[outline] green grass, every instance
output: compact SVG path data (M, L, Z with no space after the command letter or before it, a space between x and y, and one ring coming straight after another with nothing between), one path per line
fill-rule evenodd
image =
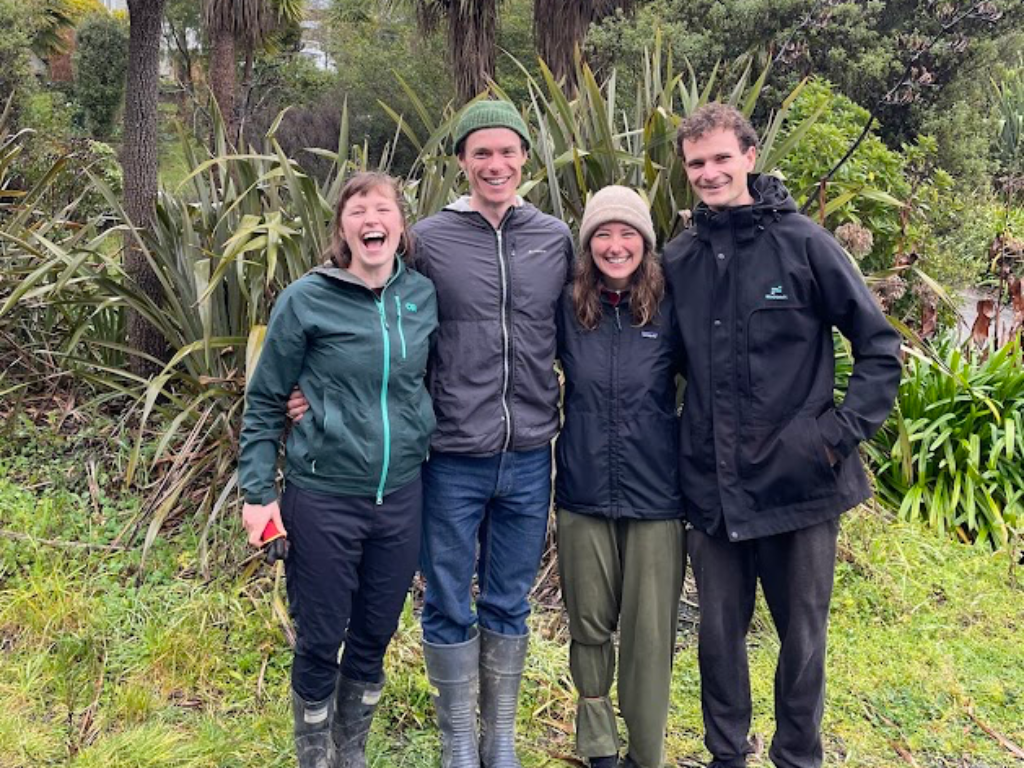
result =
M0 442L0 529L29 535L32 540L0 538L0 768L48 766L103 767L292 766L288 704L289 653L284 624L273 602L282 600L283 586L272 569L244 561L241 531L226 521L213 579L204 581L197 573L195 527L187 518L179 520L168 539L158 540L140 577L138 546L121 552L37 543L41 540L111 544L138 512L138 499L118 489L116 465L103 469L97 437L62 438L56 429L31 434L17 421ZM828 705L824 726L828 765L905 766L897 747L923 767L1007 767L1021 764L977 722L1019 745L1024 744L1024 589L1014 585L1007 557L945 541L920 528L892 523L867 510L857 510L844 521L831 626ZM410 606L387 658L389 681L369 747L373 767L436 765L438 749L419 647L419 630ZM540 611L532 618L534 634L519 721L527 768L571 755L574 699L568 675L566 631L559 611ZM686 767L703 759L694 636L682 634L675 666L668 757ZM771 672L778 644L763 606L759 606L750 645L755 707L754 731L771 740Z

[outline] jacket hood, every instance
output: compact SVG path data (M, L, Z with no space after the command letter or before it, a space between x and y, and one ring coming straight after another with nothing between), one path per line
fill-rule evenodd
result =
M333 261L331 261L322 265L315 267L310 272L320 274L331 279L362 288L371 289L361 279L352 274L349 270L338 267ZM385 284L385 286L394 281L405 270L405 266L400 256L397 253L394 258L394 265L393 272Z
M452 212L463 215L467 215L467 220L493 230L493 227L482 214L471 207L469 195L464 195L441 210ZM538 210L526 201L521 196L517 195L511 209L517 217L530 217ZM503 222L508 219L509 213L507 213Z
M748 187L754 200L753 204L715 211L702 202L695 208L694 217L697 236L704 240L709 240L711 231L724 228L733 228L740 240L752 238L756 232L777 221L783 215L798 212L796 204L788 190L779 178L766 174L750 174L748 178Z

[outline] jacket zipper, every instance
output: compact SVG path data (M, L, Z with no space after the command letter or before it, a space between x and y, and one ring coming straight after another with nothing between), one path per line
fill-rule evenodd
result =
M611 427L614 431L619 422L618 405L619 401L618 384L618 360L622 329L620 315L620 309L618 305L614 306L616 330L612 339L610 374L611 381L609 402ZM618 500L619 476L619 465L617 453L618 440L613 436L609 443L610 497L609 501L613 520L620 516Z
M503 350L502 406L505 423L505 438L502 449L503 453L509 449L512 433L512 422L510 409L507 401L510 376L510 341L506 308L508 291L507 278L507 266L503 248L502 233L501 229L496 229L497 247L501 277L501 319Z
M402 322L401 301L400 296L396 295L395 300L398 324L398 328L401 345L402 360L406 359L406 342Z
M390 342L383 294L380 299L375 299L379 314L383 339L383 377L380 397L383 428L383 461L376 499L376 505L383 505L383 497L390 461L390 427L387 398L390 373Z

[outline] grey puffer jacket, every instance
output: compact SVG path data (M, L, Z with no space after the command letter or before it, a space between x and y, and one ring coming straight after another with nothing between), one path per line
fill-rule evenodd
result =
M430 444L433 451L482 456L543 446L555 436L558 428L558 382L553 368L556 346L556 314L560 292L572 273L573 247L569 227L525 202L509 209L497 230L468 204L467 196L412 227L416 253L415 268L434 282L437 293L439 328L427 377L438 425Z

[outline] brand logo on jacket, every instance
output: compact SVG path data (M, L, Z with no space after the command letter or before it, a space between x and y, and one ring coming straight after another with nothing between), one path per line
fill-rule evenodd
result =
M406 311L413 312L417 312L418 307L415 303L407 302L405 306Z
M655 331L645 330L647 331L641 331L641 337L647 339L657 339L659 336L659 332Z
M772 286L769 293L765 295L764 299L771 300L788 300L788 295L784 294L782 284L777 286Z

